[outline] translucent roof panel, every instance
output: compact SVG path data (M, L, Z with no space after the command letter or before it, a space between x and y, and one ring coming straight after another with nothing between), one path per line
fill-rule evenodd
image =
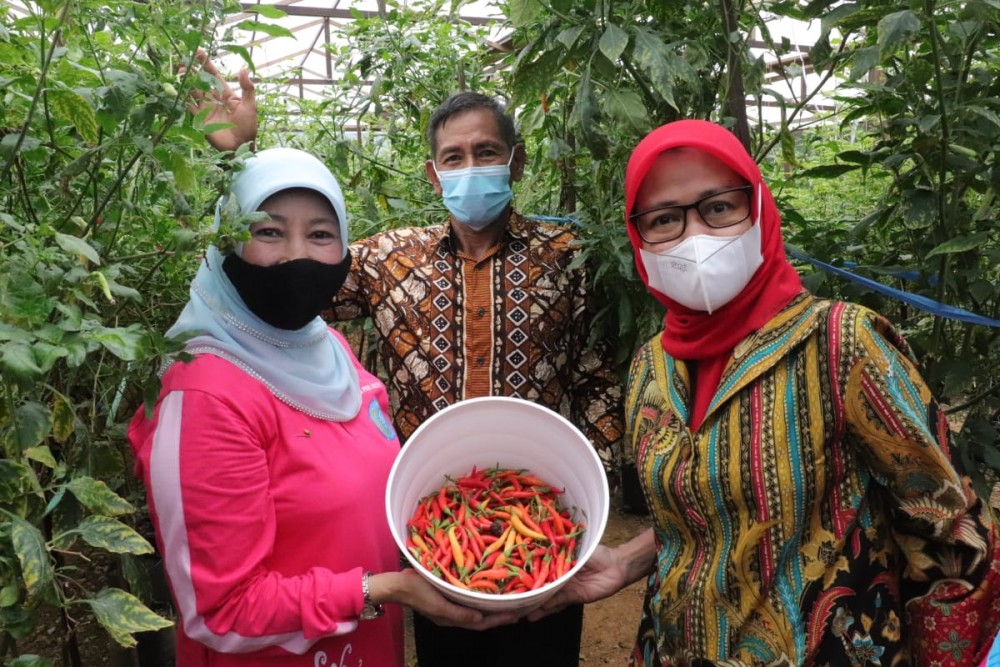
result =
M374 17L387 10L385 2L373 0L267 0L262 2L246 2L240 3L247 11L230 16L222 29L234 29L229 42L239 44L247 50L256 69L257 78L267 81L281 81L284 93L309 98L322 97L324 88L340 79L327 45L344 45L344 30L357 16ZM488 26L490 36L498 39L504 17L494 2L479 0L461 5L458 14L464 20L474 25ZM222 51L217 59L223 72L233 75L245 64L239 53ZM262 31L238 29L254 21L281 26L294 36L275 36ZM274 10L284 12L285 16L270 19ZM421 10L427 7L427 3L419 3Z

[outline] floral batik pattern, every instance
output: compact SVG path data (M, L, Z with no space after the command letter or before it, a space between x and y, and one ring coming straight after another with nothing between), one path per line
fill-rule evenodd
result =
M633 360L626 397L626 438L635 456L652 516L658 549L655 572L649 577L645 610L632 661L634 665L671 665L864 667L868 665L954 667L978 665L1000 621L997 534L987 511L951 458L948 428L912 361L906 344L883 318L860 306L817 300L804 292L773 320L736 346L700 429L687 429L690 388L689 368L665 354L657 337L640 349Z

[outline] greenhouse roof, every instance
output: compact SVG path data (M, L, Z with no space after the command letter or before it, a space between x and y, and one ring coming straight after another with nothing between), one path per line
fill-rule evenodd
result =
M280 87L287 93L301 97L321 97L325 87L336 83L340 78L328 45L340 45L344 42L343 29L356 19L375 17L386 11L385 1L377 0L261 0L241 3L246 11L229 17L226 27L234 27L261 16L259 20L278 24L292 33L293 37L277 37L239 29L235 36L242 36L243 46L250 54L258 78L267 81L281 81ZM458 16L472 25L489 26L484 48L497 48L503 29L504 16L491 1L478 0L461 5ZM231 74L238 72L244 61L237 53L229 52L220 55L220 66ZM263 18L269 14L258 14L263 4L286 14L278 19Z
M219 28L220 36L226 34L228 43L239 45L253 62L258 85L276 94L309 99L324 98L327 87L338 84L342 76L331 49L345 44L345 30L354 20L378 16L388 11L385 0L255 0L241 2L242 12L229 16ZM774 43L784 42L788 50L778 56L759 39L751 39L751 48L763 56L766 68L764 85L791 103L806 97L821 83L821 76L813 71L809 50L819 35L820 25L782 19L768 25ZM485 27L483 49L506 51L511 29L495 0L477 0L458 4L458 16L469 24ZM812 98L797 122L811 122L834 109L827 96L839 82L829 81L823 85L820 93ZM223 49L215 57L220 69L227 78L234 79L245 61L237 49ZM7 2L18 15L27 15L29 2ZM269 34L265 27L275 25L289 31L291 36ZM765 116L776 103L765 100L763 104Z

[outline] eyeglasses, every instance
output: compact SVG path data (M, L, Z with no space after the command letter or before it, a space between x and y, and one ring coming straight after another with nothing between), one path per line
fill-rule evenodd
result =
M686 229L687 214L690 209L696 210L704 223L708 226L716 229L729 227L745 221L750 215L750 198L754 186L747 185L741 187L716 193L688 205L664 206L633 214L629 218L629 222L633 224L644 242L652 244L668 242L681 237Z

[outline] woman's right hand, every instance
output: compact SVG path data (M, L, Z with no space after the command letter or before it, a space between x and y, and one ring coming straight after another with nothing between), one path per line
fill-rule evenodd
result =
M189 105L189 110L196 115L207 108L211 109L205 119L205 124L232 124L232 127L219 130L206 135L207 141L217 150L225 152L234 152L243 144L255 141L257 134L257 110L254 85L246 68L242 68L239 74L240 95L238 95L224 78L204 50L199 48L195 55L205 72L216 78L217 84L210 93L194 89L191 94L192 101Z
M441 626L452 626L475 630L483 630L518 621L517 615L512 613L485 614L477 610L456 604L444 597L433 585L412 569L406 569L400 572L376 574L370 580L372 598L379 602L393 602L407 606Z

